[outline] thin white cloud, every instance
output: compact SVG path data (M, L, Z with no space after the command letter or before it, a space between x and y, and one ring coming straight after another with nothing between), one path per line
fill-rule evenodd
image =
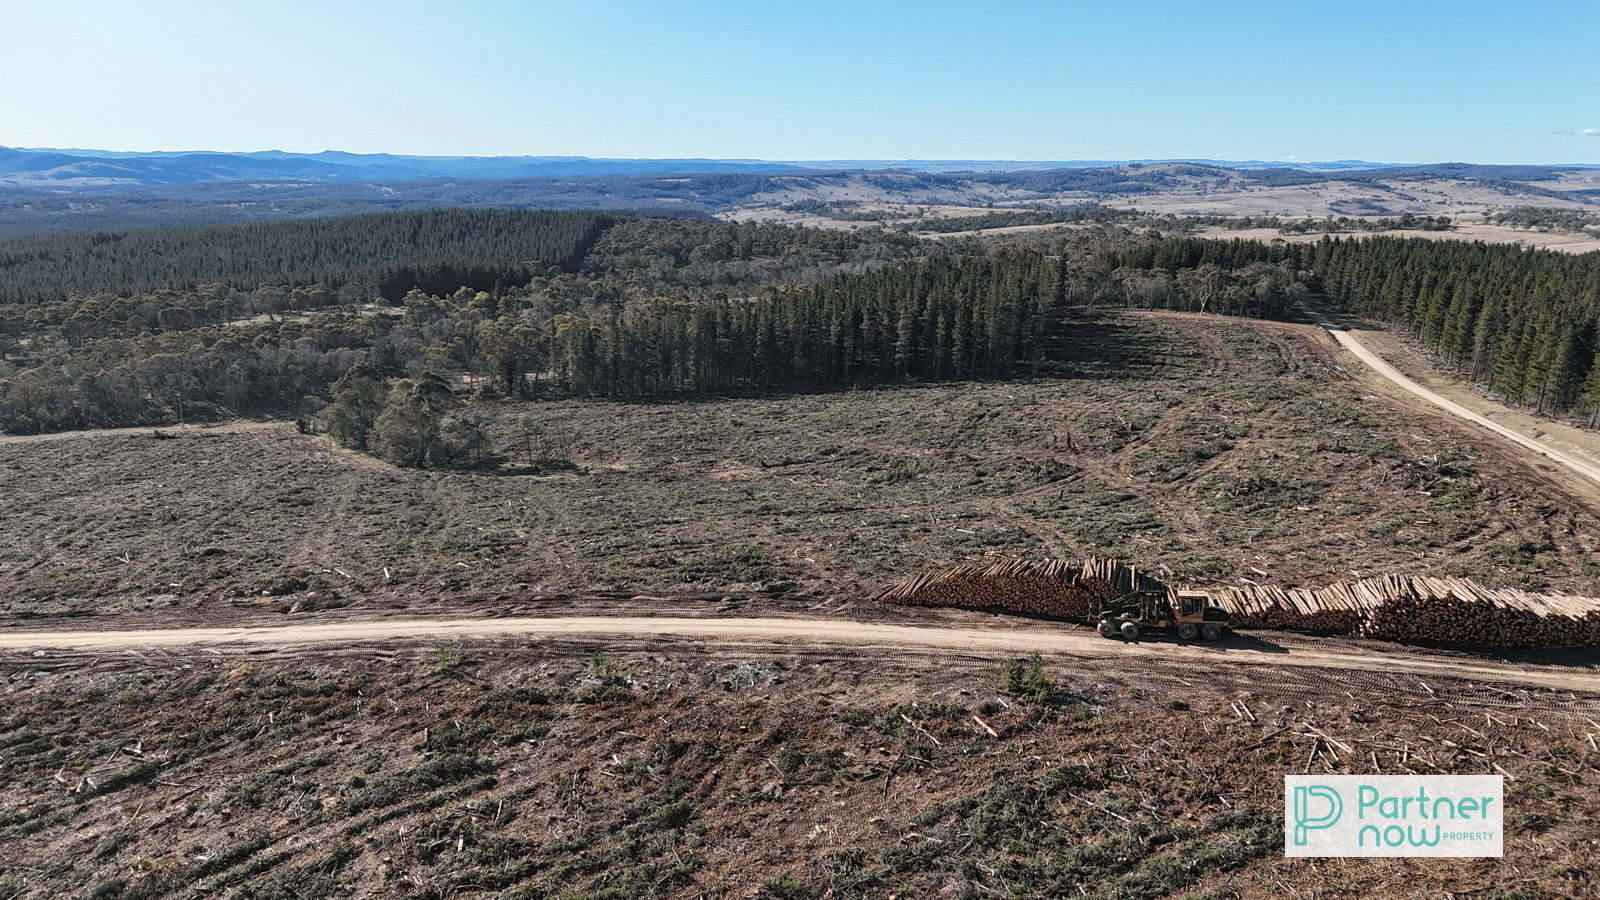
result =
M1582 131L1579 133L1585 136L1600 136L1600 129L1589 128Z

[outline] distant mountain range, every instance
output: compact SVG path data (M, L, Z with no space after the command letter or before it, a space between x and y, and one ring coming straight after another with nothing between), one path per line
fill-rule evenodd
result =
M452 207L568 209L876 227L886 208L1063 209L1103 204L1179 214L1319 216L1455 215L1524 206L1592 209L1600 205L1600 179L1592 166L1492 166L1452 163L1405 165L1353 160L1281 163L1257 161L1175 160L1104 161L599 159L580 157L431 157L333 152L314 153L122 152L73 149L0 149L0 235L254 221Z
M1105 167L1159 162L1152 160L997 161L991 160L856 160L786 161L696 159L619 159L560 156L534 157L439 157L349 153L334 151L306 154L271 151L243 153L205 152L128 152L76 149L25 149L0 147L0 187L72 187L145 186L245 180L352 181L405 181L434 178L524 178L668 174L733 173L770 174L789 172L896 170L926 172L1003 172ZM1284 167L1319 172L1386 168L1393 165L1352 160L1318 163L1290 163L1257 161L1176 160L1168 161L1247 169Z
M227 180L398 181L445 177L468 178L508 178L669 173L740 172L772 173L803 168L792 164L742 160L683 159L592 159L581 157L431 157L331 152L300 154L270 151L248 153L180 152L131 153L110 151L0 148L0 185L21 186L88 186L177 184Z

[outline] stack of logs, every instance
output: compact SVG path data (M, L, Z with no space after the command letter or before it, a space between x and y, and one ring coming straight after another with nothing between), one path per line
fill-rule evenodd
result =
M1338 582L1322 590L1295 588L1286 590L1269 586L1234 587L1226 586L1207 588L1210 603L1227 609L1230 614L1230 626L1236 628L1261 628L1331 634L1356 634L1369 615L1369 607L1351 591L1346 582Z
M1037 563L1015 558L987 564L968 564L938 573L927 573L897 584L877 596L880 601L902 605L994 609L1031 615L1076 618L1089 617L1102 603L1113 601L1133 590L1165 590L1165 586L1150 576L1116 560L1090 558L1078 564L1057 560Z
M1389 575L1377 578L1337 582L1319 589L1260 586L1221 586L1204 589L1210 603L1228 609L1231 628L1260 628L1487 647L1600 646L1600 599L1489 588L1464 579ZM1076 564L1061 560L1038 562L1015 559L962 566L909 579L884 591L875 599L900 605L957 607L1076 619L1090 616L1102 604L1136 590L1165 590L1162 582L1118 560L1090 558Z
M1520 590L1488 588L1464 579L1391 575L1382 577L1335 583L1320 589L1282 589L1264 586L1209 588L1210 601L1229 610L1232 627L1243 628L1259 627L1333 634L1349 634L1398 641L1422 641L1492 647L1600 646L1600 600L1563 594L1536 594Z

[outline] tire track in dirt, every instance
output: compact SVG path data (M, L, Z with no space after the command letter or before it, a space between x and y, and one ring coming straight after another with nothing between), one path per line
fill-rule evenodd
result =
M1224 316L1214 314L1132 309L1117 311L1120 316L1159 322L1177 329L1194 342L1210 366L1210 375L1224 375L1248 368L1213 330L1220 325L1242 325L1275 337L1286 366L1315 373L1318 379L1351 381L1352 375L1341 373L1334 360L1335 351L1321 329L1311 324ZM1153 482L1134 470L1134 451L1165 435L1165 431L1137 434L1118 451L1097 457L1091 454L1073 457L1071 462L1100 483L1135 492L1140 501L1155 511L1171 531L1171 537L1190 547L1206 546L1217 523L1225 522L1241 529L1249 525L1247 518L1214 513L1210 522L1201 519L1200 508L1173 500L1177 485ZM1196 465L1186 482L1196 482L1216 472L1225 471L1233 463L1223 454ZM1164 420L1175 422L1184 420L1193 409L1206 407L1209 398L1197 394L1165 413Z
M0 651L41 653L49 648L128 650L207 644L278 646L337 644L378 639L422 639L430 641L517 636L629 635L692 637L730 644L756 640L855 646L870 645L1016 653L1037 651L1136 663L1143 662L1288 666L1423 675L1542 687L1600 694L1600 675L1572 669L1536 669L1499 663L1428 659L1410 655L1290 648L1257 639L1233 638L1218 644L1186 644L1163 641L1126 643L1075 630L1056 632L873 624L836 619L778 618L698 619L655 617L566 617L481 620L415 619L272 627L234 627L84 632L40 632L0 634Z

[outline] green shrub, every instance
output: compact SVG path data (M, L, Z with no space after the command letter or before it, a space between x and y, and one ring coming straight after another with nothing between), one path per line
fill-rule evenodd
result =
M1025 662L1017 657L1008 657L1001 662L998 689L1030 702L1043 703L1048 699L1055 687L1054 682L1045 675L1041 655L1037 651Z
M437 652L435 667L437 671L445 672L455 669L465 662L464 651L458 643L452 643L439 648Z
M778 900L798 900L809 895L803 885L793 876L785 872L775 874L764 877L762 881L763 894Z

